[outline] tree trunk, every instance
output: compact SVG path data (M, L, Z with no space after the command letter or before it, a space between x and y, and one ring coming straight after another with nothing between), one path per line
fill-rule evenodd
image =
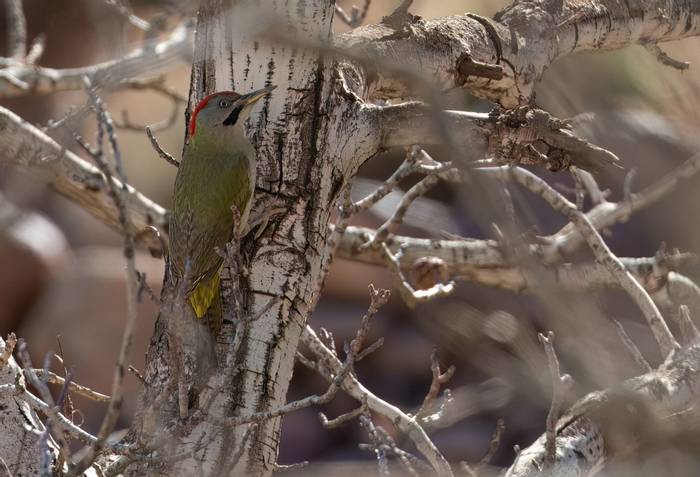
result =
M271 475L278 453L280 418L267 419L254 425L222 426L221 419L273 410L284 405L300 335L316 302L328 253L326 243L332 207L345 183L346 171L339 170L344 145L352 136L335 122L345 109L334 89L333 69L316 48L306 49L301 46L328 42L334 6L331 0L311 2L300 0L263 8L256 2L206 0L199 11L189 106L212 92L232 89L242 93L270 84L279 86L251 120L249 132L258 154L258 180L255 200L259 210L281 209L281 213L271 218L257 240L250 233L241 244L240 262L250 273L239 275L238 280L224 280L223 296L241 296L242 316L237 316L231 299L225 301L225 322L217 342L218 365L208 376L207 384L190 389L188 419L180 426L169 451L174 455L192 450L192 455L169 470L169 475ZM176 421L177 393L168 392L175 370L169 352L171 346L165 314L159 318L149 353L146 390L139 424L141 440L161 429L173 428ZM209 409L201 409L211 394L226 385ZM265 313L252 320L271 300L282 299ZM192 318L181 322L185 328L199 326ZM284 37L273 41L261 27ZM236 355L226 356L232 348ZM228 388L226 376L232 377ZM193 331L185 329L183 337Z

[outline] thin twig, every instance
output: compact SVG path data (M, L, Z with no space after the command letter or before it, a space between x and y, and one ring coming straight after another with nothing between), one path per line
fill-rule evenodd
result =
M362 25L367 14L372 0L364 0L364 4L362 9L358 8L357 6L353 5L351 10L351 14L349 15L345 12L343 8L336 4L335 9L336 15L346 24L351 28L356 28Z
M71 380L68 384L70 391L98 402L108 402L111 397L93 390L88 387L78 384ZM37 376L42 379L46 379L50 383L60 385L65 385L66 379L50 371L47 372L42 369L35 369Z
M368 410L367 405L366 399L364 399L361 406L347 413L342 414L331 420L330 421L324 413L319 413L319 418L324 428L331 429L336 428L348 422L357 418Z
M505 430L505 425L503 419L498 419L496 423L496 427L492 435L491 439L489 443L489 449L479 463L477 468L480 468L489 464L493 458L500 445L502 435Z
M391 404L381 399L366 388L353 375L348 375L343 383L343 389L357 400L361 401L366 400L368 408L373 412L383 416L410 439L427 460L435 473L441 477L451 477L453 474L449 464L429 437L418 421ZM341 369L342 363L337 357L319 338L311 328L307 326L302 336L302 340L316 358L316 362L311 367L327 380L332 380Z
M700 342L700 332L695 325L692 320L688 306L684 305L680 305L678 318L682 341L684 346L690 346Z
M691 157L679 167L669 173L656 182L637 193L629 193L625 200L615 203L604 201L587 212L586 216L596 229L601 230L628 219L630 215L641 210L655 202L670 192L676 189L679 184L698 174L700 170L700 152ZM544 248L542 253L546 263L554 263L574 251L585 241L577 226L569 224L556 233L545 238L548 244Z
M427 289L416 290L408 281L404 275L401 266L402 249L400 249L395 256L384 241L381 245L386 260L398 281L400 293L408 306L413 307L419 303L423 303L441 297L449 296L455 290L455 285L453 280L446 284L438 283Z
M687 70L690 66L690 62L676 60L670 56L665 52L655 43L645 43L644 46L661 64L671 67L678 70L683 71Z
M179 162L170 154L164 150L162 148L157 140L154 135L150 127L146 126L145 130L148 137L152 146L159 156L168 163L176 167L179 167Z
M652 368L639 349L627 334L622 325L619 321L613 320L617 332L623 344L635 361L639 366L641 371L645 373L652 371Z
M434 402L438 397L441 387L451 379L456 369L454 365L452 365L443 373L441 370L437 354L437 350L434 350L431 355L431 367L432 379L429 389L424 398L423 402L418 410L415 414L416 418L421 419L430 412Z
M86 146L83 140L79 142L90 154L97 166L107 179L110 195L117 209L124 243L123 252L126 263L126 282L127 318L116 365L114 371L111 396L108 407L99 429L95 443L89 446L82 458L69 468L68 477L74 477L81 474L91 465L100 449L104 446L118 419L123 401L123 383L129 352L132 346L133 334L138 314L137 308L139 287L134 257L134 239L129 227L130 222L128 209L125 204L125 198L129 193L115 131L110 117L96 91L88 80L87 87L92 106L96 112L98 125L98 137L95 152ZM119 190L111 179L112 173L103 153L102 141L106 131L108 140L122 187Z
M559 363L553 346L554 338L554 334L551 330L546 336L538 332L538 338L543 345L545 350L552 383L552 396L551 403L546 422L545 463L545 468L552 467L556 459L556 427L559 416L559 412L564 398L565 390L565 382L560 373Z
M619 282L621 286L631 296L643 313L664 357L679 346L672 334L659 310L649 295L629 271L625 267L618 257L613 254L588 217L580 211L575 206L543 180L527 170L518 167L512 168L507 166L490 168L476 169L484 173L493 175L500 180L514 180L532 192L540 196L555 210L564 214L573 224L588 244L598 262L605 266L608 270Z
M422 196L438 183L440 179L456 182L460 180L460 174L458 170L451 167L450 163L444 163L439 168L431 170L429 175L412 187L405 193L391 217L383 224L378 228L376 233L371 240L363 246L363 248L378 247L385 242L388 237L395 232L398 227L403 221L408 210L415 200Z

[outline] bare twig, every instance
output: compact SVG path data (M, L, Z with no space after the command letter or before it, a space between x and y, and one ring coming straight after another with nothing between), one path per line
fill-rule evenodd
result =
M129 192L125 184L119 190L111 179L112 173L103 153L103 139L106 132L115 164L115 168L123 185L127 182L122 164L121 157L113 124L109 115L93 86L87 83L92 106L96 111L98 126L97 148L94 152L82 141L78 141L90 154L97 166L107 179L110 195L118 211L124 243L123 251L126 262L127 299L127 318L113 377L111 398L94 444L89 447L81 459L69 468L68 476L73 477L79 475L91 465L100 449L104 446L118 419L123 399L123 383L129 352L132 345L133 333L138 315L137 308L139 287L134 258L134 239L129 227L130 221L125 199Z
M68 387L71 391L98 402L108 402L111 397L93 390L88 387L78 384L71 380L68 383ZM50 371L47 372L42 369L36 369L35 371L38 377L42 379L46 379L49 383L61 385L65 385L66 379Z
M135 15L128 4L122 0L105 0L106 4L112 7L122 16L133 26L141 30L146 31L150 30L152 26L149 22Z
M402 296L408 305L412 307L419 303L423 303L432 300L436 298L448 296L454 291L455 285L452 281L447 284L438 283L427 289L416 290L408 281L404 275L401 266L401 257L403 252L400 248L395 256L386 244L386 242L381 244L387 262L396 276L400 291Z
M319 418L324 428L329 429L336 428L348 422L357 418L362 414L367 412L367 403L364 399L361 406L347 413L341 415L331 420L330 421L324 413L319 413Z
M162 148L155 137L150 127L146 126L145 130L148 137L152 146L159 156L168 163L176 167L179 167L179 162L170 154L164 150Z
M47 416L49 416L53 408L41 399L28 391L24 386L11 385L4 385L0 387L0 395L5 395L9 394L17 396L24 401L35 410ZM62 431L86 444L92 444L96 441L96 437L88 433L76 425L69 419L61 413L57 411L53 412L54 422ZM127 449L122 446L110 446L110 450L123 452Z
M690 62L680 61L675 59L671 57L665 52L655 43L644 43L644 47L662 64L678 70L683 71L687 70L690 66Z
M682 304L679 308L679 313L678 318L681 336L683 345L687 347L696 344L700 341L700 332L695 325L692 320L688 306Z
M368 412L360 415L360 423L366 430L370 438L371 444L368 448L373 451L377 459L379 474L384 477L388 477L391 475L389 469L388 461L386 452L386 448L381 444L384 444L371 418L371 416Z
M622 325L619 321L613 320L618 334L623 344L643 372L650 372L652 369L650 365L644 357L639 349L627 334Z
M280 473L297 470L304 468L309 465L309 461L304 461L291 464L283 464L285 465L275 463L273 467L275 473Z
M492 435L491 439L489 443L489 449L479 463L477 468L485 466L489 464L493 458L500 445L502 435L505 430L505 425L503 419L498 419L496 423L496 427Z
M438 397L441 387L451 379L456 369L454 365L450 366L445 372L442 372L440 366L437 354L437 350L434 350L431 355L431 365L432 379L429 389L424 398L423 402L418 410L415 414L416 418L421 419L427 415L433 406L434 402Z
M0 477L13 477L11 472L5 461L1 456L0 458Z
M430 171L429 175L412 187L405 193L396 209L390 218L378 228L376 233L371 240L362 247L366 248L373 247L378 247L385 242L388 237L395 232L398 227L403 221L406 213L415 200L423 195L438 183L440 179L456 182L460 180L460 175L457 169L451 168L450 164L446 163L437 168Z
M4 347L0 356L0 371L2 371L7 364L12 354L17 343L17 336L13 333L9 333L9 334L4 342Z
M396 428L410 439L430 464L434 472L439 476L452 476L453 474L449 464L428 436L417 420L407 415L398 408L379 398L366 388L353 375L348 375L342 385L345 391L359 401L366 400L367 406L371 411L387 418ZM311 328L307 326L302 336L302 340L317 359L312 368L321 374L325 379L330 380L339 372L343 363L328 349Z
M25 341L20 341L18 348L18 355L22 364L24 376L39 393L43 401L46 405L42 410L47 417L44 430L40 440L48 439L49 435L53 436L57 444L57 450L62 459L68 459L69 447L63 432L54 432L54 426L60 428L61 417L60 406L55 401L50 390L44 381L39 378L34 370L29 352ZM27 391L23 388L24 384L16 379L15 386L17 392ZM44 368L48 368L50 364L51 353L47 353ZM48 442L45 442L44 457L50 453ZM25 392L24 395L28 396L30 393Z
M689 158L685 163L656 182L637 193L629 195L625 200L615 203L604 201L586 213L586 217L596 229L601 230L628 219L632 213L642 210L676 188L679 184L694 176L700 172L700 152ZM558 232L546 238L547 244L542 251L546 263L553 263L576 250L585 241L577 226L569 223Z
M165 85L165 78L161 76L154 79L141 80L137 79L132 79L124 82L120 86L133 90L142 91L153 91L170 100L171 104L170 113L168 117L150 126L140 124L136 124L130 121L127 110L122 110L122 122L117 124L118 128L141 132L147 127L150 127L151 131L160 131L171 127L176 124L179 117L180 106L187 104L187 99L177 92Z
M580 182L585 189L589 196L593 205L598 205L606 202L609 191L602 191L594 177L590 172L572 166L570 169L572 173Z
M364 4L362 9L358 8L357 6L353 5L351 10L351 14L349 16L343 9L343 8L336 4L335 9L336 15L346 24L351 28L356 28L361 25L364 21L368 12L372 0L364 0Z
M589 245L597 261L605 266L635 301L642 311L664 357L679 346L669 329L663 317L657 307L648 294L630 272L626 270L623 263L610 250L588 217L580 211L575 206L543 180L530 172L518 167L514 168L500 167L478 169L482 172L493 175L500 180L514 180L549 203L551 207L565 215L579 231Z
M416 145L409 148L405 159L390 177L386 180L369 195L347 207L347 213L352 215L370 208L394 190L401 181L413 173L417 171L421 150Z
M188 61L191 54L192 29L187 25L179 25L165 40L149 42L118 59L79 68L55 69L22 64L10 66L2 70L6 81L0 81L0 99L30 94L44 94L69 90L79 90L83 88L83 77L88 76L96 87L107 88L121 84L125 80L143 75L145 70L150 75L155 75L171 68L183 60Z
M553 345L554 339L554 334L551 330L546 336L541 333L538 334L538 338L543 345L546 353L552 384L552 396L551 403L546 422L545 464L545 468L550 467L554 464L556 457L556 427L562 402L564 398L566 381L561 375L559 364Z
M275 410L247 415L228 418L222 421L222 425L231 427L254 422L258 422L270 419L314 405L324 404L333 399L345 379L352 371L353 366L362 349L363 343L369 330L370 320L388 300L390 295L389 290L377 289L371 284L369 288L371 302L367 312L364 316L354 338L349 344L345 361L334 377L326 391L320 395L313 395L287 404Z

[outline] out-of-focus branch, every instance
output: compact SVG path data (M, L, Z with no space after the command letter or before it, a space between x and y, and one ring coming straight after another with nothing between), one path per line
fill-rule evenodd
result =
M108 193L116 209L123 242L123 253L126 264L126 290L127 316L119 352L113 375L112 390L107 409L95 440L77 462L71 464L67 476L74 477L80 475L91 466L98 453L105 445L109 436L113 430L121 411L124 390L123 385L129 353L133 342L133 333L137 319L138 283L134 254L134 236L131 231L130 209L127 204L130 193L113 122L94 86L86 82L90 103L96 114L98 131L94 151L88 145L77 137L79 143L90 155L105 178L108 186ZM114 164L112 168L108 163L103 142L108 142ZM121 182L119 189L112 179L115 172Z
M554 333L550 330L547 335L539 333L538 338L544 347L546 355L552 383L552 394L551 403L546 422L545 455L544 463L546 468L553 465L556 459L556 426L563 401L566 392L571 383L571 378L567 375L561 375L559 362L554 349Z
M192 50L192 28L183 24L173 30L167 38L161 41L152 41L118 59L79 68L56 69L22 64L11 65L0 71L0 99L32 94L44 94L70 90L81 90L83 86L83 78L87 76L96 87L103 88L115 86L127 80L147 75L153 76L172 68L175 64L188 64Z
M7 38L7 44L10 53L10 57L15 60L20 61L24 60L27 53L27 36L26 19L23 10L23 0L4 0L5 9Z
M680 184L696 175L700 170L700 153L694 155L682 165L668 174L658 181L647 187L638 193L632 193L622 201L616 203L603 201L588 211L586 215L596 229L601 230L620 222L626 221L632 214L645 208L673 190ZM576 250L585 241L580 233L573 224L568 224L555 234L543 238L547 243L543 250L543 255L546 262L552 263L557 261Z
M516 292L530 292L540 286L543 274L553 283L570 290L618 287L619 283L602 264L593 263L548 265L542 262L536 245L530 246L531 261L526 264L515 262L503 252L498 242L491 240L468 239L434 240L395 235L387 239L387 246L393 251L402 250L400 267L410 269L422 258L435 257L443 262L449 277L482 285L506 289ZM630 271L649 292L659 293L669 287L668 294L675 293L673 301L680 300L678 294L683 293L682 297L692 297L690 286L679 285L672 272L697 261L696 255L685 253L673 253L644 258L620 258L626 269ZM377 232L373 229L351 226L346 229L338 248L336 257L385 267L387 261L380 251L361 247ZM692 302L700 307L700 294Z
M120 227L116 209L108 195L105 179L98 169L69 151L63 149L43 132L7 110L0 108L0 163L17 167L46 182L58 192L77 203L103 223L118 231ZM445 262L450 276L489 286L494 286L520 292L537 283L534 275L510 262L501 250L498 243L492 240L436 240L397 236L391 236L386 243L394 254L402 248L401 267L409 267L419 259L427 256L438 257ZM700 156L696 156L658 182L620 203L603 202L586 214L597 228L603 228L626 218L631 214L655 201L670 191L679 183L700 171ZM138 245L159 249L161 245L153 233L143 231L149 224L157 227L165 238L167 234L167 211L130 187L125 200L130 212L131 230ZM614 286L614 280L601 266L594 264L562 265L549 269L555 281L566 287L603 287ZM341 238L336 257L385 266L386 262L381 249L361 248L363 244L372 240L375 230L349 226ZM669 271L673 271L693 257L683 255L660 264L657 259L622 259L628 269L651 291ZM543 254L546 263L552 263L576 249L583 241L577 230L569 225L550 237ZM700 298L688 304L694 311L696 306L700 309ZM669 285L669 290L681 290L680 286ZM113 178L118 189L122 186ZM534 246L531 253L538 253Z
M596 474L604 462L622 445L627 454L637 445L644 446L644 440L658 438L654 430L660 424L653 419L657 411L662 417L685 411L696 402L696 390L700 383L700 346L693 345L669 355L668 359L656 370L625 381L620 388L593 392L579 400L558 421L556 428L556 459L550 467L544 467L546 435L542 435L531 445L520 452L512 466L507 470L506 477L554 477L574 474L583 477L588 477ZM648 434L640 435L640 427L631 423L638 423L641 416L645 416L644 428Z
M364 0L364 5L361 9L355 5L352 6L350 14L346 13L344 9L338 5L335 5L335 12L338 18L351 28L355 28L361 25L366 17L372 0Z
M543 198L553 209L565 215L578 230L588 244L596 259L600 263L620 282L620 286L626 291L637 304L643 313L664 357L679 346L669 329L663 317L657 307L643 287L625 267L618 257L614 255L602 238L588 217L562 195L551 187L543 180L525 169L514 167L502 167L484 168L479 171L503 181L514 181L527 189Z
M4 108L0 108L0 165L15 167L48 184L56 191L74 202L102 222L119 232L121 228L116 207L108 193L108 185L105 176L94 166L62 147L40 130ZM125 207L129 210L129 229L137 243L157 249L161 246L157 239L150 232L144 232L145 227L153 225L162 231L167 231L167 219L165 210L131 187L127 185L128 194L124 194ZM122 184L116 178L110 178L116 188L121 190Z

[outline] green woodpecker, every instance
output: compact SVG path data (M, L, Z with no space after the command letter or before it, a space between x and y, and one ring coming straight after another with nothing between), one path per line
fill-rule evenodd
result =
M256 167L255 151L245 135L243 124L257 101L271 92L275 87L270 86L247 94L241 95L231 91L213 93L202 100L193 111L189 125L189 141L186 145L175 181L170 227L170 274L176 286L184 286L185 295L197 318L207 317L211 331L216 335L221 325L223 316L219 292L221 267L223 260L215 249L223 250L234 234L234 226L241 233L246 227L255 185ZM240 223L234 224L233 205L240 213ZM187 284L181 283L187 274Z

